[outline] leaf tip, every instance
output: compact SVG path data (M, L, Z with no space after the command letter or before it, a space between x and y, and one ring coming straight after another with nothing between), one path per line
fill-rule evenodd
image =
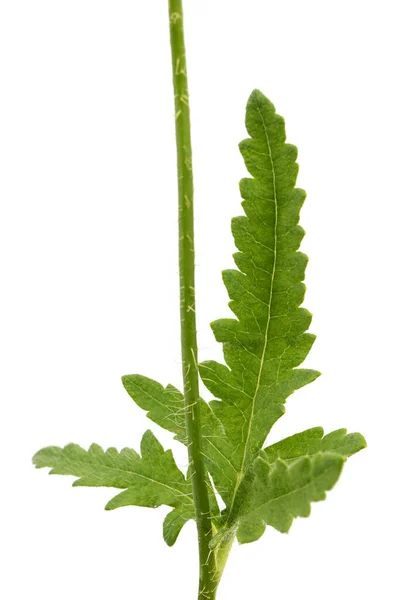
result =
M352 454L355 454L364 449L368 447L368 446L367 442L365 438L362 434L357 432L358 433L349 434L349 437L352 437L353 445Z
M270 102L266 96L257 88L255 88L251 93L248 100L248 104L251 104L256 102L261 103Z

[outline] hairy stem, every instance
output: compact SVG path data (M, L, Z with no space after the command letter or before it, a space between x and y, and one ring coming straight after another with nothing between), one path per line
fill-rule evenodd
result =
M189 101L185 51L182 0L169 0L170 38L171 45L175 108L179 209L179 259L180 281L181 344L187 435L189 441L188 450L198 535L200 571L199 592L198 600L214 600L216 591L216 572L214 552L210 551L209 545L212 538L212 527L205 466L202 450L199 395L199 384L197 364L197 348L195 298L195 271L192 162Z

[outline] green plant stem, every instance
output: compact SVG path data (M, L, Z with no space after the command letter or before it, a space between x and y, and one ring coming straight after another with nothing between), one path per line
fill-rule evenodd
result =
M193 191L192 159L190 125L190 116L184 35L182 0L169 0L170 35L175 101L175 112L179 208L179 254L180 288L181 343L187 435L189 460L198 533L200 574L198 600L214 600L216 591L216 569L214 552L210 551L209 545L212 538L212 528L210 506L207 485L207 476L202 449L202 442L200 416L199 385L197 362L197 347L195 297L195 263L194 240Z

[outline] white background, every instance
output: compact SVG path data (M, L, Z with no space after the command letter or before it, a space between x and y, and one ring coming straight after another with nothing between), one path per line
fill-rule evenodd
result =
M0 11L1 229L1 489L2 597L8 600L31 598L45 600L133 598L193 599L197 596L195 524L187 525L172 550L162 542L161 525L167 509L124 508L106 513L101 509L113 493L108 489L71 489L72 478L52 477L31 467L31 455L42 446L74 441L87 448L90 443L138 447L142 432L150 425L165 445L174 448L179 466L185 467L186 456L169 435L150 423L122 389L120 375L135 372L180 385L174 113L170 68L167 1L3 0ZM315 314L311 330L319 336L306 365L324 372L319 380L288 399L286 416L276 425L270 441L319 424L328 431L341 426L364 433L370 447L347 462L341 481L325 502L313 506L311 519L297 519L287 537L269 528L259 543L235 548L220 588L220 600L376 598L399 599L398 568L399 297L398 292L399 173L398 7L396 1L316 0L186 0L186 33L192 107L196 206L198 317L200 359L222 356L207 323L229 313L220 271L233 265L230 217L241 213L237 181L246 174L236 143L245 137L244 106L253 87L261 88L286 118L288 141L299 146L299 185L309 192L300 220L307 233L302 249L310 256L305 306Z

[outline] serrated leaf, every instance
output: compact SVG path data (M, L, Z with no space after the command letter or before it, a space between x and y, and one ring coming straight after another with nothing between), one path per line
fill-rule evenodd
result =
M93 443L87 451L75 444L69 444L63 448L53 446L42 449L32 458L36 468L51 467L50 474L72 475L79 478L72 484L76 486L101 486L118 488L125 490L111 499L106 506L107 510L129 505L135 505L155 508L163 504L170 506L178 510L181 518L181 528L183 516L187 520L194 517L194 511L191 485L178 468L170 450L165 451L152 432L148 430L143 436L141 444L141 456L132 449L125 448L119 452L113 447L105 451L99 446ZM172 533L167 539L172 543Z
M284 412L284 402L290 394L318 377L318 371L297 368L306 357L314 341L314 336L306 333L311 321L311 314L300 306L303 302L305 287L303 281L307 259L305 255L297 251L304 233L298 225L299 213L305 197L305 192L294 187L298 170L296 148L285 143L285 131L283 118L277 115L273 106L257 89L251 96L247 105L246 124L250 137L239 145L247 167L253 179L243 179L240 185L245 215L232 220L232 230L238 251L234 257L239 270L224 271L223 278L231 301L229 306L237 318L216 320L212 326L217 341L222 342L226 366L213 361L202 362L199 367L203 382L218 400L209 404L220 422L231 447L230 460L237 474L226 498L227 503L233 505L246 471L261 448L273 424Z
M156 381L140 375L127 375L122 377L123 384L130 397L143 409L147 411L147 416L154 422L165 429L176 434L175 438L183 444L187 444L185 417L184 396L180 391L171 385L164 387ZM203 449L207 467L222 498L226 501L229 496L229 492L235 484L237 475L236 470L230 459L232 448L226 436L222 425L214 414L209 404L200 398L201 423L203 442ZM213 515L217 514L214 494L210 491L210 498L214 508Z
M184 398L180 391L170 384L165 387L150 378L135 374L132 375L126 375L122 377L123 384L130 397L134 400L137 405L147 412L147 416L154 422L165 429L175 434L176 439L186 444L186 432Z
M193 515L191 511L187 511L183 505L182 507L176 508L167 515L164 520L163 527L163 535L164 539L168 546L173 546L182 528L188 520L192 519Z
M315 427L300 433L293 435L263 449L263 456L269 463L273 463L279 458L286 460L295 459L307 455L311 455L323 451L330 451L335 452L344 457L348 457L358 452L362 449L366 447L366 442L363 436L359 433L355 433L347 434L347 429L340 429L332 432L324 436L324 431L322 427Z
M279 458L272 466L261 458L257 458L254 464L255 477L251 495L246 510L239 518L239 528L237 533L239 541L243 543L256 540L262 534L261 523L271 526L283 533L287 533L295 517L308 517L311 510L311 502L323 501L326 497L326 492L332 489L340 475L344 459L336 453L324 452L307 457L303 457L288 464Z
M296 390L318 377L318 371L298 368L312 347L315 337L307 332L312 316L301 306L305 289L303 282L307 257L298 251L304 232L298 225L300 209L306 193L294 187L297 174L297 148L285 143L284 120L277 115L273 106L260 92L256 91L250 97L247 108L246 125L251 138L241 143L240 148L247 167L253 179L242 179L240 186L246 216L233 218L232 229L238 251L233 257L239 269L226 271L222 275L231 300L229 305L237 318L216 320L212 326L217 341L222 342L227 366L209 360L199 365L200 373L206 386L219 399L206 403L200 399L204 457L215 486L227 506L216 523L220 530L214 543L236 529L240 516L240 525L237 535L240 542L251 541L261 536L266 524L259 515L244 516L253 493L253 465L272 426L283 413L285 399ZM186 444L184 397L174 386L164 387L150 379L137 375L123 377L125 388L138 405L145 409L153 421L175 434L176 438ZM306 460L320 451L332 450L346 457L366 446L361 434L347 434L345 430L339 430L324 437L322 428L313 428L264 449L262 456L279 471L279 457L287 460L286 466L299 457L307 456ZM165 525L179 523L180 515L172 512ZM215 507L214 495L211 489L210 496Z

